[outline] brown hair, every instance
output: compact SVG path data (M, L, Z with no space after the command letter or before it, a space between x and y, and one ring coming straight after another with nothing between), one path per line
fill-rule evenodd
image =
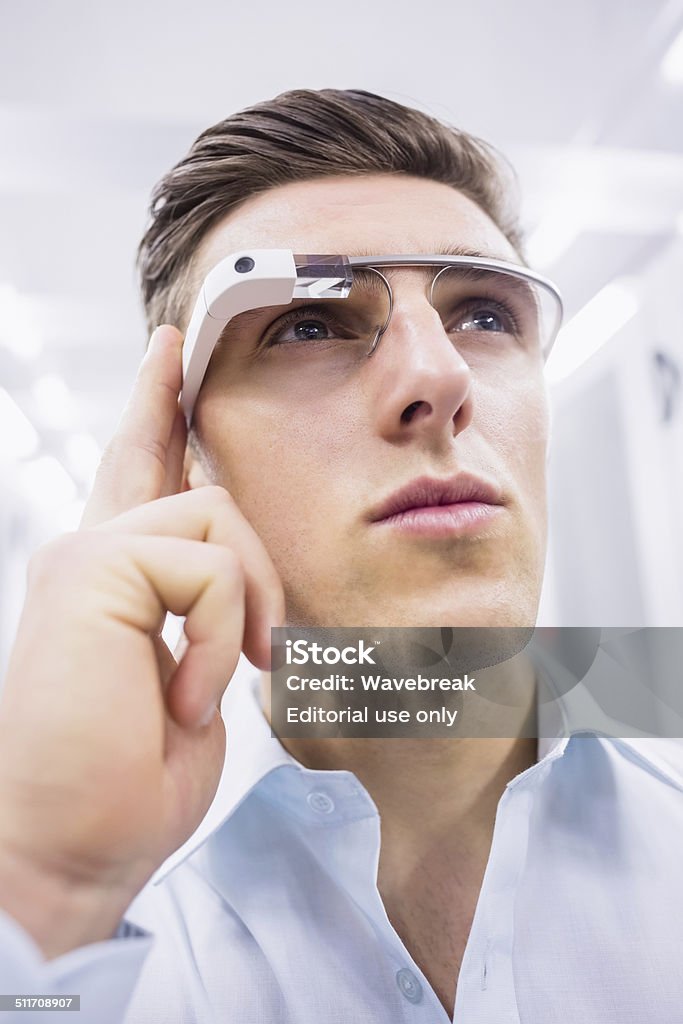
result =
M235 113L201 133L188 152L153 188L149 209L151 219L138 248L136 261L149 333L158 323L171 322L184 332L191 312L190 303L201 282L195 279L195 255L209 228L249 197L286 183L342 174L401 173L445 183L467 195L487 213L521 255L521 235L518 224L516 179L510 166L492 146L429 115L364 90L295 89Z

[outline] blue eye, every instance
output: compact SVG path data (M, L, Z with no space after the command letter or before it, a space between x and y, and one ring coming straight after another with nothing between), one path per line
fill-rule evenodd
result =
M504 329L501 318L496 314L489 311L482 311L474 314L468 318L468 320L463 322L463 329L471 328L476 330L495 331L503 331Z
M512 334L516 333L516 325L514 317L511 312L498 306L498 304L488 303L477 306L472 305L460 312L454 319L454 325L452 329L458 331L473 331L495 333L505 333Z
M281 325L281 328L274 337L270 339L272 344L285 344L289 342L325 340L329 336L327 324L322 319L305 318L298 315L291 318L291 322L286 325ZM285 327L294 327L293 337L289 338L283 336Z
M263 345L272 346L311 342L310 343L335 340L346 336L336 319L327 311L317 308L303 308L294 310L278 319L262 340Z

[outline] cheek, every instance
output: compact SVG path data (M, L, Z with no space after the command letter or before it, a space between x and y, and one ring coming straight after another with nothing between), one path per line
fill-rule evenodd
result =
M348 402L335 402L328 396L310 396L299 402L273 400L272 396L260 399L253 394L219 402L211 398L202 404L198 422L205 449L210 452L215 480L228 489L245 513L262 522L276 519L286 525L296 518L300 524L311 518L310 513L316 509L333 507L351 478L351 464L358 453L357 418L351 414Z
M533 373L514 381L499 380L481 389L475 397L481 413L482 432L489 442L492 450L500 459L501 467L507 471L507 476L521 494L544 499L546 454L549 424L547 394L541 378Z

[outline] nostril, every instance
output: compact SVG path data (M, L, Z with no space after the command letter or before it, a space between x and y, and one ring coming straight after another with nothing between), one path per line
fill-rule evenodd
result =
M401 416L401 423L409 423L413 417L414 412L418 409L422 402L416 401L405 408Z

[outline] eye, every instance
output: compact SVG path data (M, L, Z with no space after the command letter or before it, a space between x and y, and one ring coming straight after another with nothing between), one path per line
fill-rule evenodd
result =
M481 310L472 314L462 322L460 329L465 330L469 329L491 331L500 331L504 330L502 319L498 314L489 310Z
M451 330L458 331L468 331L516 334L516 321L512 312L505 307L487 300L473 302L465 307L461 307L454 315Z
M302 341L321 340L325 335L327 327L322 320L306 319L298 317L294 324L287 325L294 328L293 336L289 338L285 336L285 332L282 328L276 335L275 338L271 337L270 342L280 344L290 341Z
M280 318L271 330L269 330L263 340L269 346L285 345L300 342L326 341L339 337L339 331L334 330L335 324L331 316L322 311L301 309L293 311Z

